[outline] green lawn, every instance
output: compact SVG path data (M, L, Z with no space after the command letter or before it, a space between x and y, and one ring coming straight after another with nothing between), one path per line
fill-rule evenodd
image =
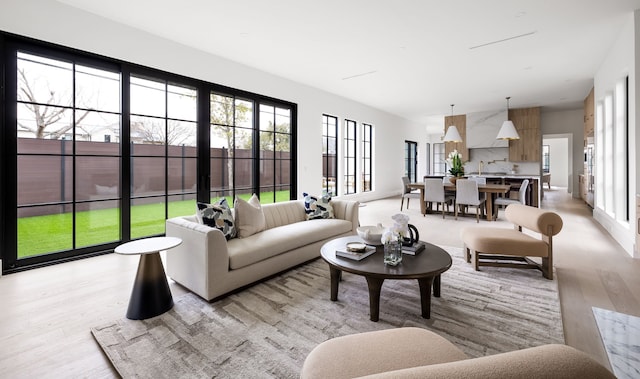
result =
M59 214L18 218L18 259L36 255L73 249L72 238L72 212ZM76 213L76 247L86 247L111 242L120 241L120 210L116 208L86 211ZM131 239L165 233L165 205L160 203L153 204L138 205L131 207ZM168 207L169 218L186 215L191 215L195 213L195 200L185 200L169 202ZM289 200L289 191L277 191L276 196L276 202ZM260 195L263 204L273 202L273 192L264 192ZM250 193L237 196L246 200L251 197ZM233 205L231 196L226 196L228 204Z

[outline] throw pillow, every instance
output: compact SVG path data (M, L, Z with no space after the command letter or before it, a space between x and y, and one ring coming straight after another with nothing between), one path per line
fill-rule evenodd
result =
M334 218L333 209L331 203L330 205L331 197L328 195L324 195L321 197L312 196L306 193L303 193L304 197L305 210L307 218L307 220L318 219Z
M250 236L265 229L266 227L266 220L258 198L254 193L248 202L240 198L236 197L234 204L235 218L238 237L243 238Z
M199 222L206 225L221 230L227 240L236 237L236 229L231 211L225 198L221 198L212 204L202 203L198 202L196 216Z

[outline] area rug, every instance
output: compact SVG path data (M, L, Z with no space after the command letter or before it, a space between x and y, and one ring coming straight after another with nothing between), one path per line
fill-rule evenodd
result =
M442 298L432 298L431 319L421 319L418 281L385 281L382 290L379 322L370 322L367 284L363 277L345 273L339 289L339 301L329 301L330 283L327 263L319 259L214 303L209 303L192 294L183 295L175 299L174 309L160 316L139 322L124 318L91 329L92 333L121 376L141 378L297 378L306 356L318 344L333 337L368 331L409 326L426 328L444 336L473 358L550 343L563 343L563 334L556 283L543 278L539 271L487 267L476 273L463 259L460 248L444 248L453 256L453 267L442 275Z

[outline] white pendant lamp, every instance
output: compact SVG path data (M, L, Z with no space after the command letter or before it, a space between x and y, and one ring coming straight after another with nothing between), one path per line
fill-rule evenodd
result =
M509 101L510 97L506 97L507 103L507 119L508 120L504 121L496 138L497 139L509 140L513 140L520 139L519 135L512 121L510 121L508 116L509 106Z
M449 125L447 129L446 133L443 140L446 142L462 142L462 138L457 129L455 125ZM453 110L454 104L451 104L451 115L453 118Z

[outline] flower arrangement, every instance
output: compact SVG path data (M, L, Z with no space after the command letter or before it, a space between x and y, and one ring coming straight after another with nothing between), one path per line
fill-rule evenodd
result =
M462 161L462 156L457 150L453 150L448 156L447 163L450 166L449 173L455 177L464 176L464 167Z
M399 213L391 217L394 221L393 226L385 230L381 237L381 242L384 244L394 241L401 241L404 236L409 232L408 221L409 223L409 216Z

